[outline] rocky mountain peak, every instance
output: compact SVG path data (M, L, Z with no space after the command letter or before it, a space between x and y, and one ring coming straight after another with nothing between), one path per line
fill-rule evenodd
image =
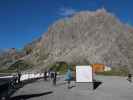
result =
M45 64L50 62L63 61L70 63L79 64L83 64L92 63L90 64L96 63L100 63L111 66L112 67L131 67L133 64L132 62L133 58L133 28L121 23L115 16L110 13L109 13L104 9L98 9L100 10L92 11L93 12L87 11L82 11L78 13L77 13L71 17L63 19L57 21L51 26L49 28L48 32L44 34L40 41L37 43L39 48L44 50L44 51L48 53L47 57L44 57L43 61Z

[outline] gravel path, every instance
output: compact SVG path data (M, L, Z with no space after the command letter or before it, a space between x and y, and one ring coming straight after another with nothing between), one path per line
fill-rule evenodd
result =
M67 85L63 80L65 79L61 78L57 83L57 86L53 86L51 82L49 81L45 82L44 80L39 80L31 84L28 84L24 86L24 87L20 89L13 95L11 100L16 100L17 97L17 100L21 99L22 100L133 100L133 83L129 83L126 79L125 77L109 76L98 76L95 78L103 83L98 87L98 88L94 90L88 89L88 87L87 86L82 84L83 83L77 84L82 86L78 87L77 86L70 89L67 89ZM74 82L73 85L75 85ZM83 87L85 88L82 88Z

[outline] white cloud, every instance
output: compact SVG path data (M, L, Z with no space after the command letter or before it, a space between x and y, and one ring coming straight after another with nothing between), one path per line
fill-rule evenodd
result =
M65 16L66 17L74 14L75 12L76 14L76 10L75 9L62 7L63 8L60 8L58 13L60 14L58 15Z

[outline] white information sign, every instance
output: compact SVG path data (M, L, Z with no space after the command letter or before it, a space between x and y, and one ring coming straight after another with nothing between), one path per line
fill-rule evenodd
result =
M76 66L76 82L92 82L93 80L92 75L93 77L92 73L93 75L92 71L92 67L88 65L89 66Z

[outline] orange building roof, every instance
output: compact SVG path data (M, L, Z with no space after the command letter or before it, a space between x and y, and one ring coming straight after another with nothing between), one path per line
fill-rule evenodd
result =
M93 72L103 72L105 67L105 65L103 64L93 64L91 65L93 69Z

